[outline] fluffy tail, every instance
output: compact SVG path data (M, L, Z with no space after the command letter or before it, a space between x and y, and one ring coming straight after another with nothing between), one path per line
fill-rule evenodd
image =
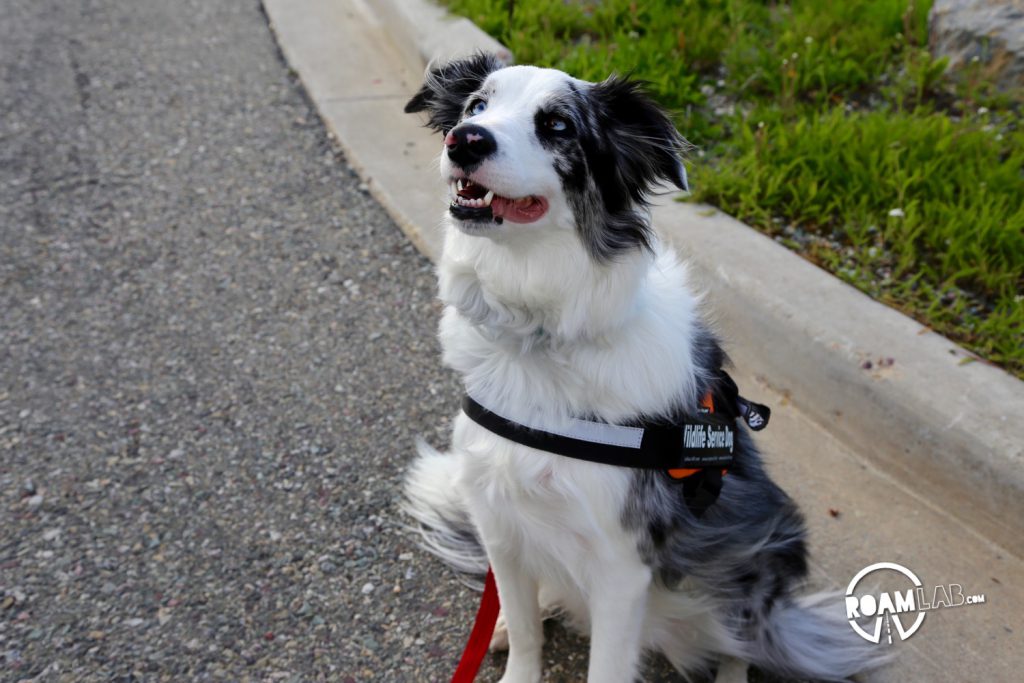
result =
M420 439L417 443L418 456L407 476L405 484L405 501L402 506L403 510L418 522L415 528L421 536L421 545L460 572L481 576L487 572L488 560L477 533L454 486L458 473L458 459L453 455L438 452Z
M852 629L846 618L841 596L835 593L818 593L794 599L776 602L766 616L757 623L752 633L753 638L747 645L746 659L760 666L785 676L833 681L845 681L856 673L879 667L893 658L884 647L864 640Z

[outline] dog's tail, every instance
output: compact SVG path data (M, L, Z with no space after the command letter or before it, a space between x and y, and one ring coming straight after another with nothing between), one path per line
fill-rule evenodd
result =
M487 572L488 560L476 530L454 485L458 472L458 460L454 455L438 452L423 441L417 440L418 457L406 477L403 510L417 522L416 529L420 535L422 546L459 571L468 574L481 576Z
M892 657L887 654L884 647L864 640L852 629L845 615L842 596L834 592L823 592L796 598L780 599L755 623L751 633L752 638L746 645L745 659L781 675L796 678L835 681L845 681L855 674L888 663Z

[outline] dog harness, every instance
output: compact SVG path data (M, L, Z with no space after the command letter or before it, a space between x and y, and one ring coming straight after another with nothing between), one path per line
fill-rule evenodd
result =
M736 433L736 419L741 418L754 431L764 429L770 417L770 409L739 396L737 385L725 371L719 371L718 381L703 395L699 410L693 414L679 413L666 420L639 420L632 424L620 425L575 418L556 431L538 425L514 421L488 408L468 394L463 398L462 409L470 419L493 433L520 444L550 453L607 465L662 471L672 480L682 482L684 498L694 516L700 516L718 498L724 476L733 462ZM716 393L720 410L716 411Z
M463 398L462 409L470 419L495 434L525 446L568 457L608 465L660 471L671 480L681 483L688 508L698 517L717 500L724 476L733 462L737 419L742 419L751 430L758 431L768 425L771 409L739 396L737 385L725 371L719 370L715 382L702 398L697 414L679 414L668 420L638 420L635 424L619 425L574 418L557 431L511 420L486 407L467 393ZM493 573L489 567L474 626L451 683L472 683L486 653L497 619L500 603ZM716 397L720 410L716 412Z

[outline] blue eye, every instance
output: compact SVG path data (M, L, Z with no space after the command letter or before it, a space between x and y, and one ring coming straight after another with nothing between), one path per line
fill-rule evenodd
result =
M470 116L475 116L480 114L487 109L487 103L482 100L478 100L469 106L468 113L469 111Z
M567 130L568 125L566 121L560 117L556 116L550 116L545 123L546 127L551 130L557 132L562 132Z

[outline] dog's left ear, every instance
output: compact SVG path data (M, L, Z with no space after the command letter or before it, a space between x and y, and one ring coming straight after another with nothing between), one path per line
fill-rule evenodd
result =
M668 181L685 191L689 190L687 176L681 157L691 145L679 134L669 115L644 92L643 83L618 76L613 76L594 85L591 90L592 101L601 120L601 127L607 134L606 144L613 150L620 179L636 201L643 201L644 196L659 182Z
M406 105L404 109L405 113L415 113L424 111L428 113L428 126L444 134L453 128L461 118L470 95L478 90L489 74L505 66L496 56L480 52L470 57L449 62L440 66L429 68L423 85L419 91Z

